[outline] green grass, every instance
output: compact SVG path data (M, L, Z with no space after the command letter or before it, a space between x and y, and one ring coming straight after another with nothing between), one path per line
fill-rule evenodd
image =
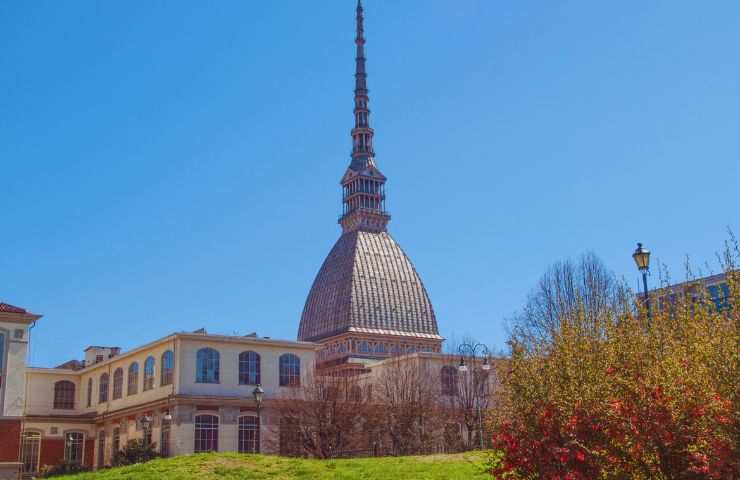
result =
M162 480L269 479L273 480L294 479L342 480L439 479L491 479L486 472L486 464L489 454L482 452L466 452L468 453L404 457L384 457L328 460L298 459L264 455L251 455L232 453L199 454L156 460L147 463L55 478L71 480Z

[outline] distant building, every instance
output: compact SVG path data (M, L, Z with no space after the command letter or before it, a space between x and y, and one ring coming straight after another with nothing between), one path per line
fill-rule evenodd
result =
M356 369L371 361L404 353L440 351L442 338L439 334L435 314L427 292L412 262L388 232L387 227L390 217L385 204L385 177L376 164L373 143L374 132L369 123L369 98L364 48L365 43L362 5L358 1L356 23L356 65L354 99L354 127L351 131L353 142L350 164L341 180L343 209L339 222L343 231L321 267L309 292L299 326L298 339L321 343L324 347L319 355L323 368L342 369Z
M721 273L675 284L649 291L651 301L655 302L658 310L663 310L670 309L683 296L688 296L694 301L708 301L712 303L717 311L723 311L730 308L730 287L725 273ZM644 293L639 296L644 299Z

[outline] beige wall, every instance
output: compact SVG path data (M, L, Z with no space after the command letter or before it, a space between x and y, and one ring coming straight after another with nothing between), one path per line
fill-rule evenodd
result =
M25 383L24 372L26 361L29 332L29 328L26 324L0 320L0 331L5 337L2 362L4 366L2 374L2 384L0 388L0 416L22 416L25 397ZM16 331L22 332L21 338L16 338Z
M80 397L80 407L82 412L95 412L99 414L114 411L165 398L174 392L174 384L161 386L161 358L163 353L168 350L173 350L174 341L159 343L148 348L138 349L130 354L125 354L81 370L80 383L82 389ZM144 363L149 356L155 359L154 380L154 389L144 391ZM137 393L132 395L128 395L128 370L130 365L135 362L139 363ZM122 398L113 400L113 389L114 373L120 367L123 371ZM103 373L107 373L109 377L108 396L108 401L104 403L99 403L100 383L100 378ZM93 379L93 389L91 407L87 407L87 388L89 379Z
M55 414L72 415L81 413L80 406L80 396L79 377L78 373L71 370L53 369L45 369L29 368L26 370L27 392L27 398L25 404L25 411L26 415L51 415ZM57 410L53 409L54 390L55 383L63 380L67 380L75 383L75 408L72 410Z
M314 367L315 349L306 347L298 348L290 344L282 345L276 345L256 340L249 342L242 341L238 343L210 340L207 337L203 339L184 339L180 342L179 357L180 373L178 393L193 395L227 396L252 398L253 385L239 385L238 376L238 357L241 352L251 350L260 355L261 373L261 383L264 390L266 399L289 394L292 387L279 387L279 357L285 353L292 353L298 356L301 361L302 382ZM220 384L204 384L196 382L196 360L197 350L208 346L218 351L220 355Z

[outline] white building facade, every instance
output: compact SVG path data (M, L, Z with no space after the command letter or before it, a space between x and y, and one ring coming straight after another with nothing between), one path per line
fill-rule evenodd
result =
M202 330L195 333L176 333L123 353L118 348L93 346L85 350L85 362L72 361L55 368L26 367L28 329L40 316L24 313L24 322L4 323L0 311L0 352L3 356L0 404L4 413L0 421L8 424L0 436L0 471L7 471L5 478L17 478L18 470L28 473L39 472L45 464L76 463L91 469L111 465L114 455L133 439L153 444L156 451L165 456L211 451L280 453L280 418L271 407L279 399L294 398L313 371L318 344L247 336L211 335ZM260 403L254 398L257 387L263 394Z

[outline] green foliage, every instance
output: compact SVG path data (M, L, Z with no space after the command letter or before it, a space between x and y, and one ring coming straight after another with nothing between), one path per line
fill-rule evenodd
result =
M327 460L290 458L266 455L227 453L200 454L153 460L148 463L115 468L65 477L66 480L192 480L252 479L291 480L297 479L326 480L377 480L400 479L449 480L481 480L489 478L486 452L470 452L463 454L418 456L412 457L381 457Z
M511 370L506 380L510 421L500 428L495 445L506 450L503 468L493 470L498 473L518 472L526 478L614 478L673 479L736 478L740 473L740 277L735 266L738 250L725 252L725 271L730 287L729 308L718 312L702 286L687 284L670 308L658 308L657 296L676 292L658 292L653 299L651 319L640 299L623 292L596 310L578 293L569 298L568 309L558 309L550 323L519 323L513 331ZM591 289L592 296L601 292Z
M156 444L152 442L146 443L140 439L133 440L130 440L124 448L114 454L112 462L113 466L119 466L130 465L147 462L159 457L159 455L156 450Z
M52 466L46 465L41 468L41 476L44 478L55 477L59 476L79 473L88 471L89 469L76 463L64 463Z

